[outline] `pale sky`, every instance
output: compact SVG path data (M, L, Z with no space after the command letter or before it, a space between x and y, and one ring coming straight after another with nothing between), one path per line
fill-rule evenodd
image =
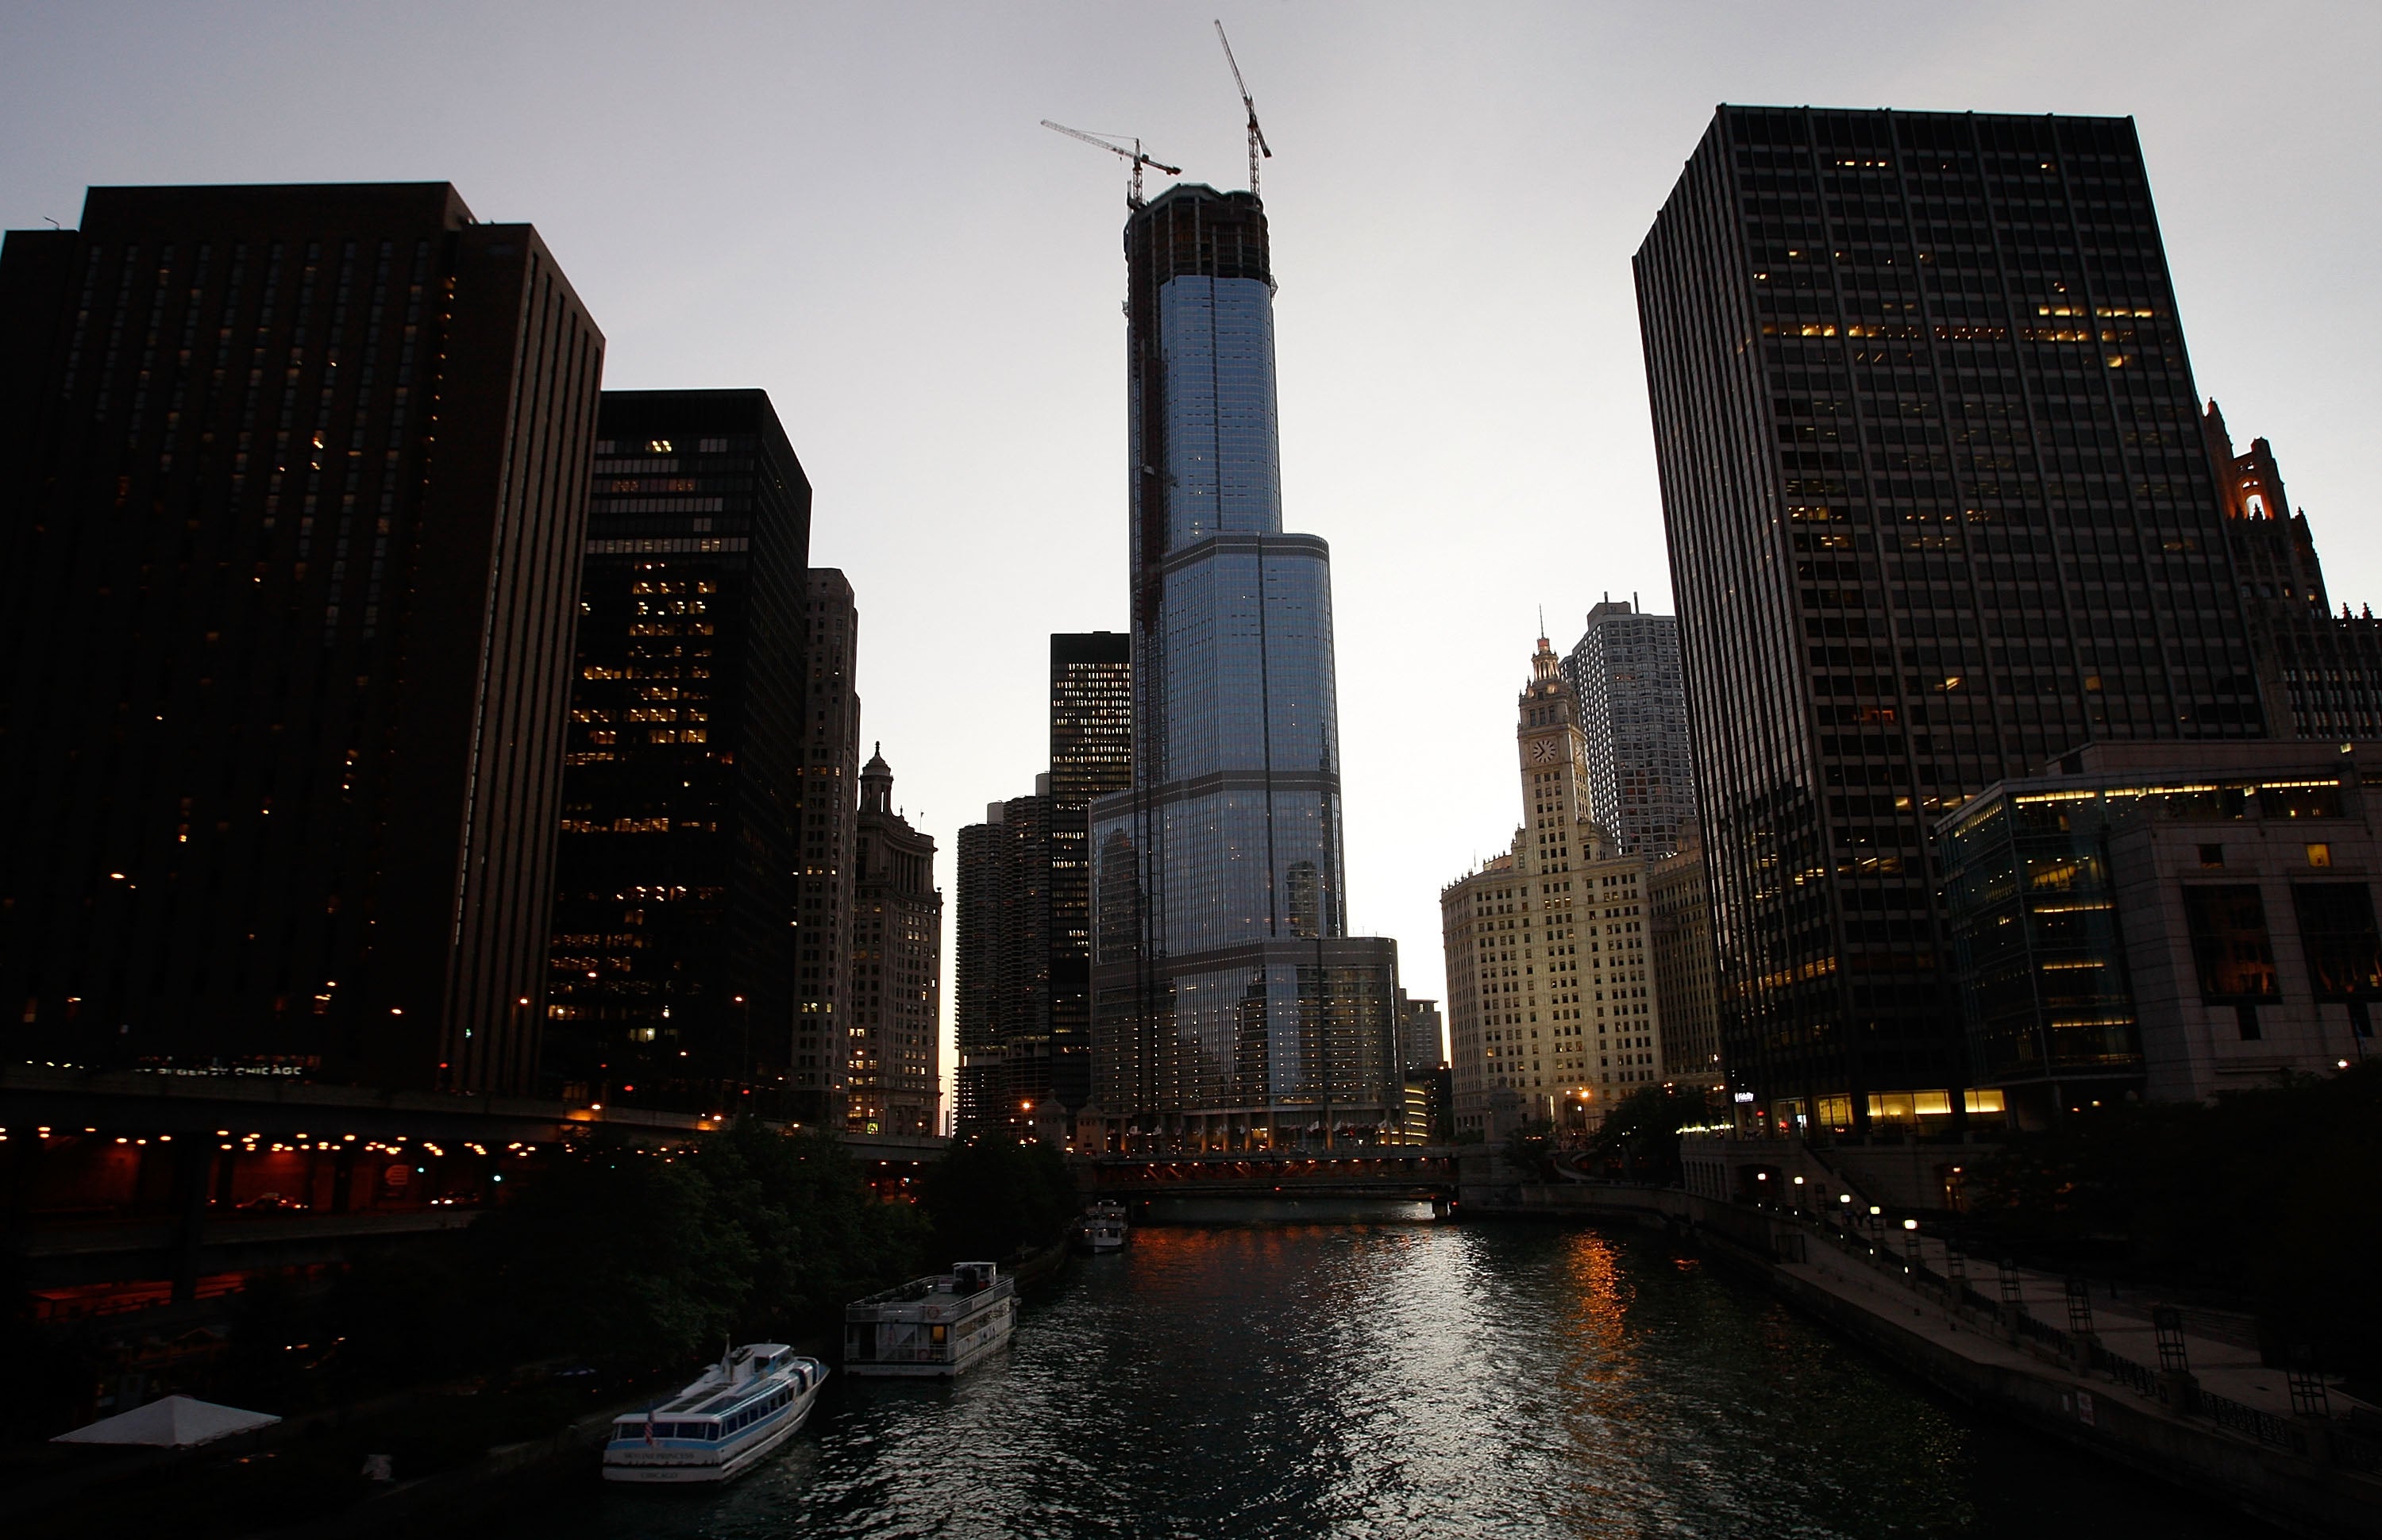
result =
M2134 116L2141 129L2198 382L2241 438L2267 435L2320 546L2334 600L2382 600L2382 529L2372 518L2381 374L2382 261L2382 5L2143 3L1634 5L1148 4L71 4L0 0L0 225L74 224L89 183L448 179L482 219L535 223L608 336L608 386L767 388L816 487L813 562L844 568L859 595L864 736L883 742L901 804L937 838L949 916L953 832L1044 768L1047 633L1126 623L1122 163L1037 127L1038 118L1133 135L1195 180L1245 186L1242 114L1209 21L1223 16L1276 153L1263 177L1275 255L1285 523L1333 545L1350 916L1356 931L1396 936L1410 992L1443 996L1437 890L1509 840L1519 813L1510 734L1541 604L1559 649L1605 591L1667 610L1669 589L1628 261L1717 102Z

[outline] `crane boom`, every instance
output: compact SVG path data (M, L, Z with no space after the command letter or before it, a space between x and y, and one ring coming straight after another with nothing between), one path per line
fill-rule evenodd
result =
M1182 175L1182 167L1165 164L1145 153L1137 138L1133 140L1130 148L1113 139L1073 128L1044 118L1040 126L1119 155L1132 164L1128 204L1136 209L1143 205L1143 167L1151 166L1171 175Z
M1254 104L1239 68L1220 18L1214 23L1246 114L1250 190L1253 196L1259 192L1259 157L1271 158L1271 153L1263 134Z

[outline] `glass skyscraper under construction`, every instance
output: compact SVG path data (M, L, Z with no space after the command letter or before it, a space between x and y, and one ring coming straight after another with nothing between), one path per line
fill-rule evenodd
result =
M1133 788L1095 803L1095 1101L1123 1140L1222 1147L1382 1137L1397 1123L1399 1086L1391 1028L1395 966L1393 942L1345 936L1329 557L1323 540L1282 531L1271 273L1265 216L1254 194L1178 185L1133 213L1126 228L1135 736Z

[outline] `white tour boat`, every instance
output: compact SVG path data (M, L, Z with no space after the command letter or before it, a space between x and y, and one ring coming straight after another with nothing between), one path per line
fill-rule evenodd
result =
M921 1278L846 1306L843 1360L848 1372L856 1375L953 1377L1008 1340L1015 1321L1014 1284L990 1262L956 1263L952 1272Z
M603 1474L607 1480L639 1483L696 1483L727 1481L751 1468L802 1427L829 1371L819 1360L796 1355L784 1344L760 1343L735 1349L669 1400L645 1412L616 1417L603 1456Z
M1074 1228L1074 1241L1079 1248L1095 1253L1122 1250L1126 1243L1129 1229L1123 1204L1105 1199L1089 1205L1076 1222Z

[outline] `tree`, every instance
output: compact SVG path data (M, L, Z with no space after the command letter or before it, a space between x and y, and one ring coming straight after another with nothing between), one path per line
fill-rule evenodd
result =
M1003 1258L1057 1241L1079 1206L1077 1192L1062 1157L1048 1144L989 1134L953 1146L926 1175L922 1200L932 1225L939 1261Z
M1684 1179L1679 1140L1683 1129L1722 1121L1725 1117L1714 1093L1702 1086L1649 1085L1626 1097L1609 1112L1586 1146L1590 1160L1601 1158L1609 1172L1616 1169L1626 1179L1660 1184L1676 1184Z
M2278 1345L2308 1344L2338 1366L2364 1374L2382 1372L2382 1327L2366 1302L2371 1281L2382 1265L2382 1063L2334 1076L2296 1078L2200 1104L2115 1104L2047 1131L2013 1136L1978 1169L1970 1190L1971 1224L1986 1244L2071 1266L2092 1263L2129 1272L2159 1287L2231 1292L2252 1304Z

